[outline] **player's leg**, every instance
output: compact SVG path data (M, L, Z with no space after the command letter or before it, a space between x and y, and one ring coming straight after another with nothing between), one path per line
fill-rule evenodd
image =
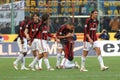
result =
M34 52L34 57L33 61L29 64L29 66L31 69L31 70L35 71L34 66L35 68L35 65L38 61L41 57L42 59L42 51L40 41L38 39L34 39L32 43L31 47Z
M83 53L81 57L81 67L80 71L89 71L87 70L86 70L85 66L86 58L87 54L88 56L88 51L83 50Z
M32 51L33 55L33 60L37 57L38 53L37 55L38 51L36 50L34 50ZM38 69L38 61L35 65L35 68Z
M62 54L58 52L57 55L56 67L58 70L60 67L61 58Z
M103 59L101 55L101 52L99 47L98 47L94 48L94 49L98 57L98 62L99 60L100 67L102 71L106 70L110 67L105 66L104 63Z
M65 66L65 68L80 68L80 67L77 62L73 62L68 60L69 59L66 59Z
M24 43L23 46L23 53L22 54L24 55L22 59L21 60L21 70L29 70L29 68L26 68L25 65L25 58L27 54L27 39L25 38L23 38Z
M38 62L38 70L42 70L42 59L43 61L42 57Z
M56 58L57 56L56 64L56 68L59 69L60 68L60 64L62 55L62 50L63 52L62 45L59 43L58 42L57 49L57 54Z
M65 68L65 66L66 58L63 58L60 65L60 68Z
M43 59L48 70L53 70L55 69L51 68L48 58L48 54L49 53L45 52L43 54Z
M85 68L86 56L88 55L88 51L89 51L92 45L88 42L84 42L83 45L83 53L81 57L81 67L80 71L89 71Z
M42 44L41 42L42 45L41 45L43 49L42 48L43 52L43 59L48 70L53 70L55 69L51 68L48 58L48 48L47 47L48 45L46 40L42 40Z
M38 54L33 60L30 64L29 66L33 72L34 70L35 72L35 65L38 61L38 60L42 58L44 56L42 54Z
M20 53L16 60L13 62L13 66L17 71L18 69L18 62L25 56L21 53Z
M97 41L95 41L93 45L93 47L98 57L98 62L99 60L100 66L102 71L107 70L109 67L104 66L104 62L102 57L101 52L99 45L99 42Z
M23 53L22 50L23 44L22 46L21 41L19 37L17 40L17 43L20 50L20 53L16 60L13 62L13 66L17 71L18 69L18 65L19 61L25 56L21 53Z

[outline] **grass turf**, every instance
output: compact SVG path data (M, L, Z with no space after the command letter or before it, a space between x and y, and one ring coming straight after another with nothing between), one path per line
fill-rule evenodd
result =
M18 70L16 71L13 67L12 65L13 61L17 58L0 58L0 80L120 80L120 65L119 60L120 62L120 57L104 57L104 63L110 67L110 69L105 71L100 71L99 63L98 62L97 57L88 57L86 61L86 68L90 71L86 72L80 72L79 69L55 69L55 71L48 71L45 66L43 61L43 70L39 71L24 71ZM51 57L49 58L51 66L54 68L55 66L56 61L55 57ZM28 65L32 60L32 58L26 58L26 66L28 66ZM79 58L81 57L77 57L73 60L75 60L80 64L81 59ZM19 66L20 68L20 65Z

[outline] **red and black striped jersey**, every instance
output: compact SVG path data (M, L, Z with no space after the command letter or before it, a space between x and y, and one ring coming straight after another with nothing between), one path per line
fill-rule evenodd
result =
M62 25L59 29L56 34L56 36L64 36L68 34L69 33L73 33L73 30L68 29L67 26L68 25ZM69 37L71 38L65 38L68 39L73 39L73 37Z
M24 19L20 24L19 29L19 36L22 40L24 36L25 37L26 37L24 32L26 28L27 23Z
M87 33L93 41L96 41L97 39L97 34L96 36L98 26L98 22L99 23L97 19L92 20L94 19L91 18L88 18L86 21L84 28L84 41L85 41L89 42L88 38L86 36Z
M35 22L33 21L35 20L31 20L28 24L27 26L28 32L28 33L31 39L33 38L33 34L36 33L36 32L38 28L41 23L41 21Z
M50 33L49 32L49 26L47 24L43 23L42 24L42 20L41 23L38 28L37 31L37 33L36 31L33 37L35 38L47 40L49 35L49 37L53 37L54 36Z

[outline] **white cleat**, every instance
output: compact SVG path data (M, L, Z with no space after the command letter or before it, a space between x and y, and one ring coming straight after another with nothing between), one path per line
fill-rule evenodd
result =
M51 68L47 69L50 71L54 71L56 69Z
M35 69L37 70L41 70L43 69L39 67L37 68Z
M29 66L32 71L36 71L34 67L30 65Z
M75 63L75 67L79 69L80 69L80 67L76 61Z
M15 70L18 70L18 65L14 62L13 61L13 66Z
M33 68L31 68L32 71L37 71Z
M25 67L21 67L21 70L30 70L30 69Z
M104 71L110 68L106 66L105 66L101 68L101 71Z
M60 69L61 67L60 66L56 66L56 69Z
M80 71L83 72L87 72L88 70L84 68L81 68Z

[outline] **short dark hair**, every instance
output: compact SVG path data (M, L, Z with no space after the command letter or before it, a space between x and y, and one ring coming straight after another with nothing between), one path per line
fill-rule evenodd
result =
M66 23L71 26L74 26L74 24L75 23L71 22Z
M49 16L49 14L48 13L44 13L41 18L43 22L47 20L48 20Z
M98 12L98 10L93 10L92 12L91 10L91 14L95 12L96 11Z
M30 16L28 16L26 15L24 20L27 22L30 20Z

